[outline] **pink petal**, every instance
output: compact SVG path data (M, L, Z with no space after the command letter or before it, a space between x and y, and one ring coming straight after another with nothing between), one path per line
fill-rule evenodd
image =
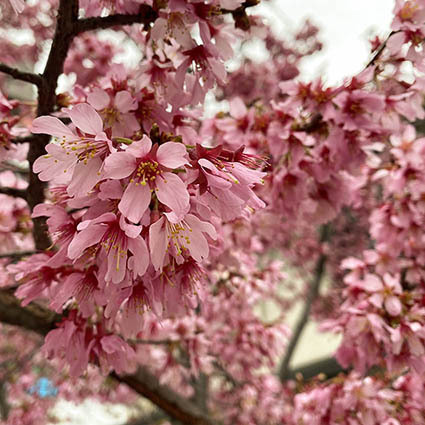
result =
M229 103L230 109L230 113L233 118L238 119L238 120L243 118L246 114L247 113L247 109L245 103L243 102L241 98L237 97L232 99Z
M106 230L106 227L101 225L93 225L82 231L76 234L73 239L68 248L68 256L71 260L79 257L83 252L87 248L98 243L102 238Z
M149 185L137 185L137 187L135 183L130 183L127 187L120 202L118 206L120 212L130 221L134 223L139 223L143 215L149 206L151 199L151 194Z
M191 228L208 234L213 240L217 240L217 233L215 227L210 223L201 221L199 218L191 214L188 214L185 218L185 220L189 226Z
M108 180L103 183L99 186L100 191L98 195L99 199L103 200L110 199L121 199L123 194L123 190L122 186L120 182L116 180Z
M108 156L105 161L104 170L104 178L119 179L127 177L135 170L136 166L136 161L134 156L127 152L117 152Z
M105 280L112 283L117 284L123 281L126 273L127 265L127 251L122 252L118 252L118 251L114 249L110 249L108 255L107 272L105 276Z
M61 139L65 136L71 140L78 140L79 138L63 123L57 118L50 116L42 116L35 119L32 124L31 132L37 134L47 134Z
M126 113L133 110L137 108L137 104L136 99L134 99L128 91L121 91L116 94L114 102L115 105L119 112Z
M165 229L163 225L165 218L161 217L158 221L151 225L149 231L149 245L152 263L156 271L157 270L161 270L164 264L164 260L166 252L167 244L168 243Z
M186 158L187 152L185 145L181 143L168 142L163 144L158 148L157 155L158 162L165 167L172 169L180 167L189 162Z
M136 141L132 143L126 151L127 152L131 154L135 157L138 158L142 158L146 156L150 151L152 147L152 142L148 136L144 135L139 141Z
M207 241L201 232L193 234L192 232L189 238L190 244L187 244L187 248L189 249L190 254L196 261L200 262L209 256L209 246Z
M175 174L166 172L155 180L157 188L156 194L159 201L169 207L177 216L184 215L187 211L189 207L189 195L186 186L182 180Z
M386 311L392 316L399 316L402 310L402 306L400 300L395 296L390 296L385 299L384 303Z
M123 341L116 335L111 335L103 337L102 336L101 343L102 348L106 353L111 354L117 351L122 351L123 349Z
M130 238L135 238L140 235L141 229L142 231L142 226L133 225L127 223L123 215L122 214L119 220L120 228L124 231L125 235L129 237Z
M110 98L108 94L103 90L99 88L95 88L87 97L87 102L97 110L101 110L105 108L109 105L110 102Z
M133 256L129 258L128 265L131 270L138 276L143 276L148 268L149 262L149 253L146 244L145 240L141 237L136 237L138 238L128 240L128 245L129 249L133 254Z
M101 158L94 158L89 160L87 164L80 162L75 166L74 171L70 185L68 187L67 191L70 196L82 197L87 195L93 188L101 179L100 170L103 164Z
M68 114L74 125L85 133L92 135L96 135L103 131L103 122L101 118L94 108L90 105L85 103L74 105L74 107L68 112Z
M24 9L25 8L25 4L23 0L9 0L11 5L15 12L17 14L21 13Z

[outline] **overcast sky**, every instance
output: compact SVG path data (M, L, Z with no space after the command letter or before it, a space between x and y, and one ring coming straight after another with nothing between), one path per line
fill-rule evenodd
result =
M270 0L274 7L274 13L265 13L283 35L296 29L306 17L321 28L320 37L325 46L324 50L306 62L303 68L303 76L306 80L321 74L330 85L341 81L344 77L353 75L362 70L369 57L369 45L368 40L373 35L388 36L391 19L391 14L395 1L391 0Z

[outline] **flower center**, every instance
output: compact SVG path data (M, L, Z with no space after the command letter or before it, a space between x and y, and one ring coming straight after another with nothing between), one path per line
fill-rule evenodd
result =
M131 183L135 182L136 186L139 185L145 186L148 183L152 183L155 181L157 176L161 174L161 171L157 162L152 160L148 160L140 162L137 168L133 177L130 181Z
M190 245L190 233L193 230L183 221L175 224L168 222L167 225L167 236L169 241L168 243L167 250L173 246L177 254L177 255L181 255L183 251L188 250L188 245Z
M120 118L120 112L114 108L105 108L102 112L103 117L107 127L111 127L117 122L119 122Z
M416 3L417 2L409 1L405 3L405 4L401 10L400 13L400 17L403 21L407 20L411 20L414 15L416 10L418 7Z

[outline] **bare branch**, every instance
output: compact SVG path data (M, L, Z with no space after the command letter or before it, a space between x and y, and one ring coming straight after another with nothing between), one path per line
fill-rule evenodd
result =
M112 27L139 24L143 24L146 30L148 29L150 24L157 20L158 14L156 10L150 6L141 4L138 14L115 14L103 17L94 17L79 19L75 27L75 35L88 31L111 28ZM246 14L246 9L258 5L260 0L247 0L238 8L234 10L221 9L221 13L226 14L232 14L235 20L237 26L242 28L248 25L249 26L248 18Z
M400 31L391 31L391 32L382 44L378 48L373 56L366 66L366 68L367 68L375 64L375 63L379 58L383 52L390 37Z
M42 335L46 335L51 330L55 328L55 324L61 320L61 316L42 307L34 303L32 303L25 307L22 307L19 300L13 295L13 290L7 289L2 289L0 292L0 321L9 324L19 326L25 329L33 331Z
M155 21L158 16L157 12L152 7L145 5L141 5L140 10L138 14L116 14L103 17L93 17L78 20L75 27L75 35L88 31L111 28L112 27L130 25L139 23L147 26Z
M42 83L39 88L37 114L36 116L47 115L54 111L56 104L56 88L59 75L63 72L63 68L66 57L72 41L75 35L74 30L75 24L78 19L78 0L60 0L55 32L47 62L42 77ZM28 203L32 211L36 204L44 202L44 195L46 184L39 179L37 175L32 170L34 161L45 153L45 147L51 138L47 135L39 135L38 143L30 143L29 150L27 158L30 164L29 183L27 194ZM36 248L40 250L46 249L52 244L48 235L45 217L38 217L33 219L33 234Z
M297 323L283 359L280 367L279 376L282 382L288 378L289 370L289 365L293 354L304 329L304 328L308 321L312 305L319 293L320 285L324 275L327 258L323 253L318 258L315 268L314 276L309 289L302 313ZM325 242L328 238L329 229L327 224L321 227L320 242Z
M40 136L31 134L31 135L23 137L17 137L12 139L11 142L17 144L27 143L31 143L36 141L38 140Z
M134 375L119 376L114 373L110 375L118 380L125 383L138 393L147 398L169 415L187 425L212 425L217 423L205 416L193 403L177 394L167 386L160 384L157 378L145 368L140 367Z
M41 75L28 72L24 72L12 67L2 63L0 63L0 72L2 72L11 76L15 79L30 83L35 85L39 88L42 84L42 79Z
M14 188L2 187L0 185L0 194L2 194L13 197L21 198L26 200L27 194L26 190L23 190Z

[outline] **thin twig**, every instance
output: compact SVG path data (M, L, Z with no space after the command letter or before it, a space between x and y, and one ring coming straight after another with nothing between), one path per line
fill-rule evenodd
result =
M29 250L27 251L16 252L4 253L0 254L0 259L7 258L16 259L20 259L20 258L33 255L37 253L37 251Z
M88 31L111 28L112 27L130 25L139 23L147 26L155 21L158 16L157 12L154 11L152 7L145 5L141 5L140 13L136 14L115 14L103 17L93 17L81 19L78 20L75 26L75 35Z
M303 380L308 380L321 375L326 379L330 379L336 376L341 373L346 373L348 369L345 369L338 363L334 357L327 358L321 359L308 364L302 366L298 368L290 370L288 374L287 379L295 379L301 375Z
M390 37L400 31L391 31L391 32L381 45L379 47L371 59L366 66L366 68L367 68L375 64L375 63L379 58L383 52L385 48Z
M103 17L94 17L79 19L75 25L74 34L77 35L87 31L106 29L113 27L137 24L143 24L146 30L158 17L158 12L150 6L141 4L138 14L115 14ZM246 16L246 9L255 6L259 4L259 0L247 0L238 8L234 10L221 9L221 14L232 14L236 22L237 21Z
M3 161L0 165L0 171L9 170L15 172L13 173L21 174L27 176L28 176L29 172L29 168L27 167L23 167L19 165L13 163L9 161Z
M307 294L307 298L305 301L303 310L294 330L280 367L279 374L281 381L286 380L289 374L289 365L293 354L303 331L308 321L312 305L319 293L319 288L325 272L325 267L327 259L326 255L321 254L318 259L315 267L314 276ZM321 227L320 236L320 240L323 244L328 238L329 229L327 224Z
M28 72L24 72L12 67L2 63L0 63L0 72L2 72L11 76L15 79L30 83L35 85L39 88L42 84L42 79L41 75L33 73Z
M156 345L171 345L179 342L179 340L173 340L167 339L161 340L141 339L137 339L133 340L129 340L130 343L137 344Z
M246 384L244 383L246 382L236 380L218 361L214 361L213 363L214 367L218 369L223 376L234 386L232 387L240 387Z

